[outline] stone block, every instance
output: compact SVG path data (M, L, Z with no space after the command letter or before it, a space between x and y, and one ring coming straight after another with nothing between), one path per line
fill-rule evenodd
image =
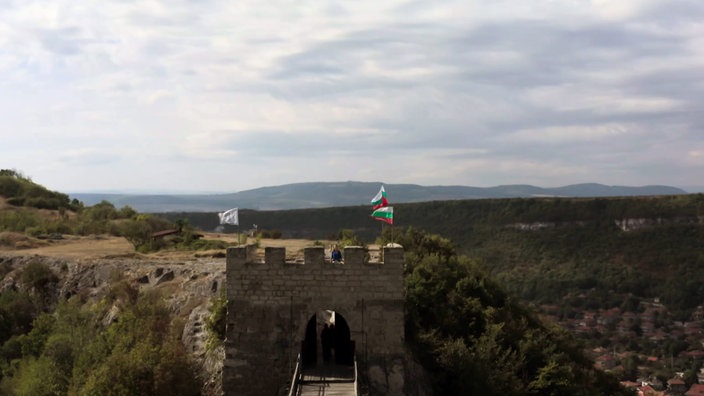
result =
M343 258L345 265L350 266L362 266L366 261L367 250L360 246L345 246L343 254Z
M309 266L322 266L325 261L325 255L324 248L318 246L316 247L308 247L304 248L304 265Z

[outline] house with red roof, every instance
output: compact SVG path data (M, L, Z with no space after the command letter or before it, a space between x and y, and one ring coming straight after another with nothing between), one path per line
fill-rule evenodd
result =
M693 384L690 388L684 395L687 396L704 396L704 384Z

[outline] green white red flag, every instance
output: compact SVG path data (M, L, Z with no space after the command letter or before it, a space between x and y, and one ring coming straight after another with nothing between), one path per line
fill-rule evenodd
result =
M377 209L372 213L371 217L377 220L385 222L389 224L393 224L393 206L384 206L386 207L381 207Z
M376 195L371 201L372 205L373 205L373 209L377 209L379 208L388 206L388 203L385 190L383 185L382 185L379 192Z

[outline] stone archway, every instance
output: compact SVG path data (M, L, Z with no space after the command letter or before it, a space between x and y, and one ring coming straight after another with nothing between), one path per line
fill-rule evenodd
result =
M343 315L336 311L330 310L317 311L323 315L317 313L312 315L309 319L307 323L303 340L301 342L301 361L304 367L312 367L325 362L324 354L325 350L323 331L324 327L328 326L330 333L330 346L332 350L332 357L330 362L339 365L354 365L356 341L351 338L350 326Z

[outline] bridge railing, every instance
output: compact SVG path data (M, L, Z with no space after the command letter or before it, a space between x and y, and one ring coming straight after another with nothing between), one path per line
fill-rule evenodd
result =
M355 396L358 396L359 394L359 390L358 373L358 369L356 356L355 355L354 362L354 386Z
M297 395L298 391L298 387L300 382L301 376L301 356L299 352L296 361L296 365L293 374L289 391L288 396L293 396Z

